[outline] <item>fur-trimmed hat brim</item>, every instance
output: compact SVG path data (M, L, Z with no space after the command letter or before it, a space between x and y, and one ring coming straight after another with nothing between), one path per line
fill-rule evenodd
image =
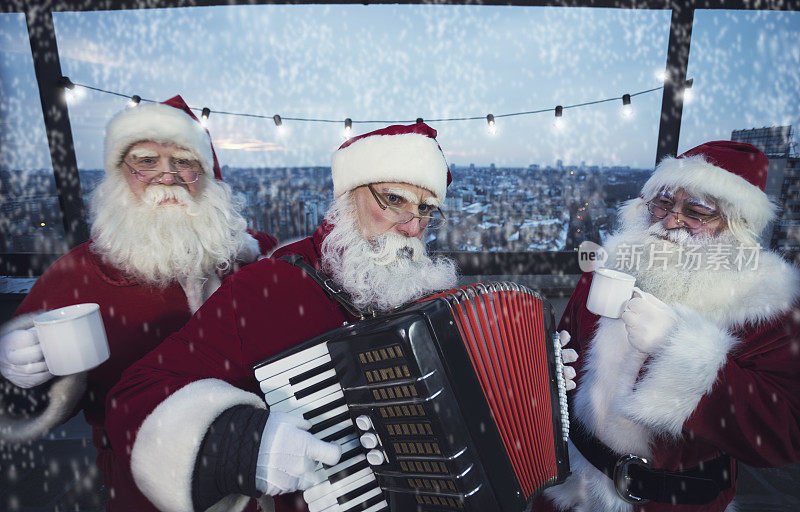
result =
M153 103L130 108L119 113L110 121L107 127L105 141L105 169L107 173L116 172L125 154L133 144L146 141L175 145L194 153L206 174L213 175L214 160L210 136L199 123L177 108L160 103Z
M701 155L682 158L668 157L661 161L642 189L642 196L645 201L652 200L661 189L675 190L684 189L687 193L700 197L706 197L718 203L724 215L729 218L735 218L745 222L754 233L761 233L768 223L774 218L776 207L763 191L743 178L711 163L701 156Z

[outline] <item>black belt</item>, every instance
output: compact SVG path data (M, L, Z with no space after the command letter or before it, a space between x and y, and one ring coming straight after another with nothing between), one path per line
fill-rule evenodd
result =
M642 504L649 501L676 504L699 505L710 503L723 491L731 487L731 462L729 455L724 455L710 461L703 462L694 468L678 471L671 471L651 468L649 463L645 458L634 455L620 456L595 437L579 422L571 417L570 438L575 446L589 462L613 481L617 492L627 503Z

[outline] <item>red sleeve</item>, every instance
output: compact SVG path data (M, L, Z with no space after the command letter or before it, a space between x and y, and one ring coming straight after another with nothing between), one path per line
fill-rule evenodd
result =
M800 317L796 309L777 321L746 332L740 344L728 358L712 391L702 398L693 414L685 424L685 429L690 435L705 440L749 465L776 467L800 461L800 349Z
M254 230L248 229L247 231L252 237L256 239L259 245L259 251L261 255L269 255L272 250L278 245L277 239L265 232Z
M123 373L119 381L108 394L106 428L114 449L120 456L129 457L138 429L147 416L166 398L177 390L194 381L207 378L219 379L238 387L244 387L243 383L251 372L243 366L240 340L237 329L237 310L231 287L232 279L226 279L218 290L208 299L187 324Z

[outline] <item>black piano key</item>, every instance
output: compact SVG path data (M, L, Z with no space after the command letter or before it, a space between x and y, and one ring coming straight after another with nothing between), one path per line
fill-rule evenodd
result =
M345 400L343 397L316 408L303 414L303 419L310 420L324 413L346 404Z
M348 460L360 454L363 454L365 449L359 445L345 452L343 452L340 458L340 462Z
M359 462L341 470L334 474L330 475L329 480L331 483L335 483L369 466L368 462L365 459Z
M352 434L356 433L355 426L351 425L341 430L329 435L322 439L322 440L326 442L330 442Z
M306 371L295 376L289 379L289 384L294 385L298 383L320 374L326 371L330 370L334 368L332 362L330 361L321 365Z
M299 400L316 392L336 384L339 382L336 376L334 376L329 378L312 385L298 392L294 393L296 399Z
M386 498L382 495L384 494L379 494L367 500L352 507L346 508L341 509L347 512L355 512L365 510L370 507L380 502Z
M365 493L377 487L378 487L377 481L373 481L359 487L336 498L338 503L341 505L360 496Z
M346 411L335 416L320 422L312 426L308 431L310 434L315 434L333 426L346 420L350 419L349 412Z

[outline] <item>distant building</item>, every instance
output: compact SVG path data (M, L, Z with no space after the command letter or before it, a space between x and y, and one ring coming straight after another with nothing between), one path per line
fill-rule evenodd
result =
M764 152L770 160L765 193L781 207L776 220L766 233L771 233L769 243L770 247L777 250L795 252L800 251L800 158L793 151L793 126L777 126L733 131L730 140L753 144Z

